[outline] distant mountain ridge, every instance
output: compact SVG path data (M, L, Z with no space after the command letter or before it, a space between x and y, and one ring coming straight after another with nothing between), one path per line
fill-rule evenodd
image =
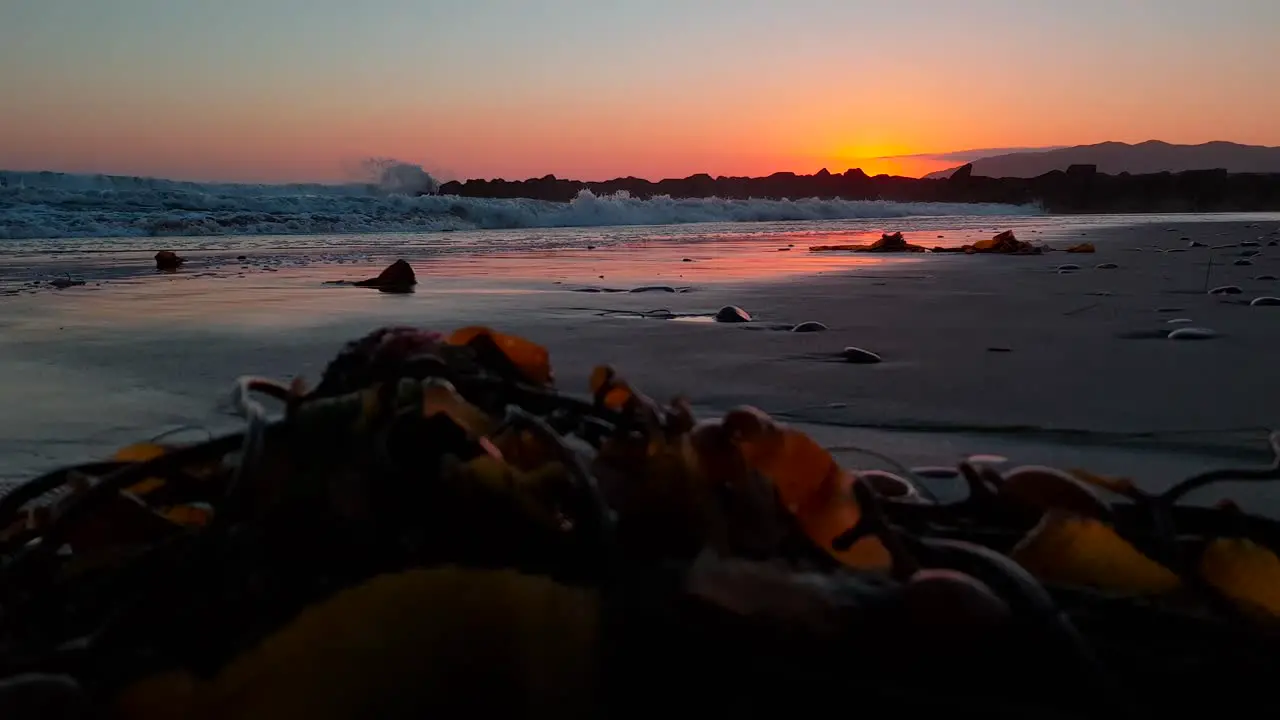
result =
M1254 146L1222 141L1217 141L1194 145L1179 145L1154 140L1135 144L1113 142L1076 146L1040 152L1021 152L981 158L972 162L972 175L996 178L1032 178L1057 170L1065 170L1072 165L1096 165L1098 172L1113 175L1124 173L1141 174L1195 170L1224 169L1231 173L1280 173L1280 147ZM961 166L928 174L925 179L947 178Z

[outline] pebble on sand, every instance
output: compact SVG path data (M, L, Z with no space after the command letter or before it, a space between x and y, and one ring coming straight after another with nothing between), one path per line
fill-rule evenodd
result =
M797 324L791 329L792 332L818 332L825 331L829 328L825 324L815 321L808 321Z
M1240 287L1232 285L1218 286L1210 290L1208 294L1213 295L1233 295L1240 294L1243 292Z
M1262 296L1257 298L1256 298L1250 302L1250 306L1258 307L1271 306L1280 306L1280 298L1269 296Z
M1206 247L1209 246L1205 243L1197 241L1190 241L1188 247L1193 248Z
M751 322L752 318L746 311L739 307L730 305L722 307L714 316L715 322L729 323L740 323Z
M1277 280L1277 276L1273 275L1266 274L1260 275L1253 278L1256 281L1273 281Z
M1241 258L1234 261L1233 265L1238 266L1249 266L1253 265L1253 260Z
M842 355L846 362L856 364L873 364L881 362L882 358L878 354L861 348L851 346L843 349Z
M1207 328L1193 327L1187 327L1174 330L1168 334L1168 339L1175 340L1201 340L1214 338L1217 334L1212 330Z
M1058 266L1057 266L1056 270L1060 272L1067 272L1079 270L1081 269L1079 265L1075 264L1063 264Z
M1167 321L1167 324L1188 324L1192 323L1192 320L1188 318L1175 318Z
M1115 263L1103 263L1096 265L1096 269L1106 270L1113 269L1117 269L1119 266Z

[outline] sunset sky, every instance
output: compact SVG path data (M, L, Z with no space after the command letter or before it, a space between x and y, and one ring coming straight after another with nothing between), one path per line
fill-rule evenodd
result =
M660 177L847 169L915 175L961 163L931 155L976 149L1069 145L1113 140L1194 143L1217 139L1280 146L1280 0L332 0L6 0L0 8L0 169L43 169L211 180L347 180L363 158L381 155L419 164L446 178L556 176L591 180L626 175Z

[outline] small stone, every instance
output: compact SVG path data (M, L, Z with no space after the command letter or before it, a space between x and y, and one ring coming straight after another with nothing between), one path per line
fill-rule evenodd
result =
M682 259L682 262L690 263L693 262L693 259L687 257Z
M1168 339L1175 340L1201 340L1214 338L1217 334L1212 330L1207 328L1191 327L1185 327L1173 331L1168 334Z
M1073 264L1064 264L1059 266L1055 269L1059 272L1065 272L1076 271L1081 269L1079 265Z
M790 246L785 248L777 248L777 252L787 252L791 250Z
M1254 281L1273 281L1277 280L1277 276L1266 274L1254 277Z
M1268 247L1273 247L1280 246L1280 241L1274 240L1272 240L1267 243Z
M740 323L751 322L752 318L746 311L739 307L730 305L723 307L718 311L714 317L715 322L730 323Z
M1240 294L1243 292L1240 287L1232 285L1228 285L1224 286L1221 286L1211 289L1208 294L1213 295L1233 295Z
M1280 306L1280 298L1269 296L1262 296L1257 298L1256 298L1250 302L1250 306L1259 307L1267 307Z
M85 281L73 279L69 276L64 278L56 278L49 283L56 289L64 289L69 287L85 285Z
M825 331L829 328L821 322L813 321L806 321L796 325L790 330L793 332L818 332Z
M850 346L845 348L842 352L842 356L847 362L855 364L872 364L879 363L883 360L878 354L864 349Z
M597 247L593 245L587 245L586 248L588 250L593 250Z
M236 259L240 261L244 261L248 259L246 255L238 255Z
M1167 321L1167 324L1190 324L1193 320L1186 318L1175 318Z
M1193 248L1207 247L1208 245L1205 243L1197 241L1190 241L1188 247Z
M1114 263L1101 263L1096 266L1096 269L1105 270L1113 269L1117 269L1118 265Z
M1245 259L1241 258L1243 259L1238 259L1233 262L1233 265L1238 266L1249 266L1253 265L1253 261L1249 259Z

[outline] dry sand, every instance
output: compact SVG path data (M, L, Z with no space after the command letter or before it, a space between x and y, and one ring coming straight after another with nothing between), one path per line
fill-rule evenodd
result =
M912 464L949 463L970 452L997 452L1021 462L1079 465L1131 475L1154 487L1203 467L1264 462L1264 429L1280 426L1280 307L1250 307L1255 296L1280 296L1280 282L1253 278L1280 274L1280 223L1166 223L1039 236L1060 247L1082 239L1096 243L1097 254L1020 257L821 255L769 239L682 247L665 245L418 262L420 289L408 297L322 284L324 280L371 275L392 258L375 258L366 267L330 266L263 271L256 265L215 278L193 271L0 298L0 464L0 477L16 479L58 464L82 460L175 426L193 423L220 429L235 426L214 405L238 374L316 377L343 342L385 323L447 328L480 323L525 335L550 347L561 387L580 391L592 365L608 361L656 397L685 393L710 412L746 402L808 426L825 444L874 446ZM727 303L744 307L756 322L736 325L626 315L655 310L708 315ZM1226 493L1260 509L1280 507L1280 493L1259 485L1227 488ZM1219 336L1198 342L1165 339L1175 317L1215 330ZM885 360L876 366L841 363L835 356L849 344L874 351ZM1205 293L1207 263L1214 259L1208 285L1239 285L1242 295L1214 296ZM579 292L585 289L618 290L653 284L690 289L686 292ZM827 332L795 333L781 329L809 319L829 326ZM1248 267L1232 264L1251 248L1263 251ZM1189 249L1187 239L1230 247ZM1067 262L1083 268L1067 275L1055 270ZM1237 245L1262 238L1257 249Z

